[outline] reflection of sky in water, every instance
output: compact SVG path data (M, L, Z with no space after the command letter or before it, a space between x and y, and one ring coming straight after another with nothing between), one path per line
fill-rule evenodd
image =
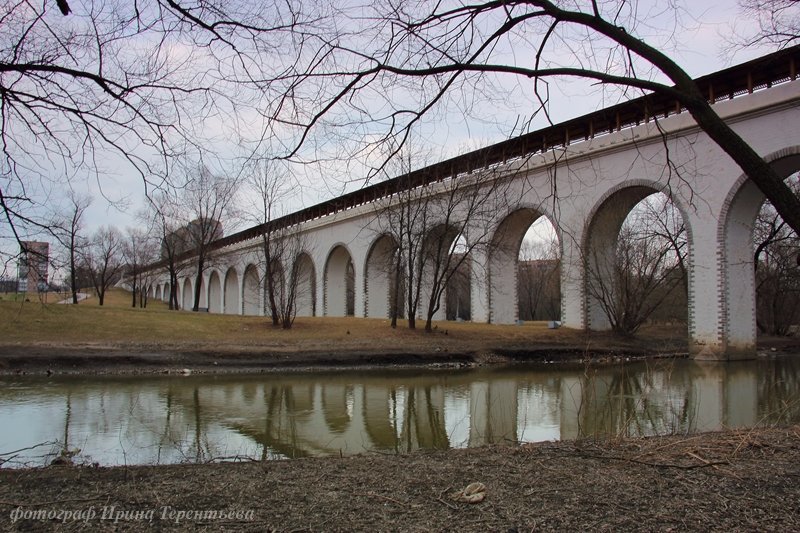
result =
M517 420L517 437L520 442L538 442L552 440L558 440L560 436L559 415L559 397L548 392L544 387L534 386L523 386L518 389L518 404L519 408Z
M257 376L114 378L0 378L0 451L7 460L10 452L42 443L54 443L24 452L5 465L42 464L62 447L82 449L78 461L105 464L148 464L222 460L241 456L270 458L361 453L372 449L387 453L401 453L420 448L464 447L499 442L531 442L604 435L623 436L677 433L800 420L797 357L741 363L704 365L683 361L585 369L517 367L505 369L343 372Z
M449 440L450 446L454 448L460 448L467 447L469 442L470 424L470 401L468 389L465 387L448 390L445 396L444 412L445 416L445 424L446 430Z

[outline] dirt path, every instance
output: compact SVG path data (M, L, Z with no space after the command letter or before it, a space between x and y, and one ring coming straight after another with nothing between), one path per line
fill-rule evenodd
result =
M782 428L597 443L567 442L435 452L395 456L371 454L347 458L311 459L231 464L101 468L56 467L19 471L0 471L0 530L71 531L88 527L111 531L159 530L310 531L435 531L628 530L651 531L798 531L800 527L800 426ZM450 495L476 480L486 485L485 500L475 504L454 501ZM82 513L79 520L46 519L59 513Z

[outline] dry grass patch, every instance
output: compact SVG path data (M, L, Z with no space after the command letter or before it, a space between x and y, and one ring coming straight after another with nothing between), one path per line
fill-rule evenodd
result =
M131 307L131 294L115 288L107 293L105 306L99 306L97 298L93 297L76 305L65 305L0 301L0 342L7 344L107 345L137 351L158 349L267 350L290 352L340 353L347 352L402 353L475 353L503 350L540 350L547 347L566 347L575 351L656 350L670 351L676 343L685 345L686 328L646 328L640 339L627 340L615 338L610 334L591 334L566 328L548 329L546 322L533 322L520 325L497 325L466 322L438 322L430 334L421 329L409 330L403 321L396 329L390 328L388 319L344 318L328 317L298 318L290 331L273 327L268 317L241 316L171 311L161 301L150 301L145 309Z

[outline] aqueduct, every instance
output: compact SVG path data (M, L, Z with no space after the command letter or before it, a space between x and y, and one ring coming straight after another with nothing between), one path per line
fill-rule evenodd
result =
M649 95L420 169L220 239L213 244L214 262L202 275L201 306L214 313L265 314L263 262L259 260L260 235L267 228L289 228L303 238L291 269L299 274L297 316L331 316L388 317L390 301L390 277L383 268L395 245L379 215L406 190L422 191L420 198L447 194L455 184L494 195L493 218L468 221L462 236L488 235L488 246L470 248L471 320L503 324L517 321L517 253L526 230L538 217L547 217L555 228L561 247L561 318L565 327L604 330L610 323L586 287L588 263L607 261L624 218L637 201L657 191L666 194L682 214L688 237L688 319L690 352L697 358L732 359L755 355L756 329L753 253L753 224L764 197L726 154L671 100ZM786 178L800 169L800 84L796 81L800 47L795 47L697 79L718 114ZM195 275L186 267L178 280L177 295L184 308L191 309ZM165 300L169 293L169 278L159 263L150 294ZM427 231L449 231L445 219L428 220ZM191 253L182 259L191 264ZM470 213L461 205L462 216Z

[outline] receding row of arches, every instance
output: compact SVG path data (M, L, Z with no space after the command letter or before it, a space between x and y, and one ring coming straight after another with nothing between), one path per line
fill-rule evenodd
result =
M582 293L583 324L592 329L607 329L614 324L608 306L620 305L619 284L624 282L616 270L623 254L672 253L655 272L647 271L644 264L638 278L672 275L671 294L657 293L650 299L671 305L671 318L691 322L692 293L694 240L691 211L697 207L683 199L674 197L669 189L648 180L631 180L608 191L595 205L575 247L581 251L584 282ZM531 206L514 209L501 220L489 241L483 264L470 260L459 262L460 274L451 276L437 318L470 318L476 301L475 283L483 283L489 322L510 324L522 319L558 319L564 308L560 285L565 279L561 263L565 239L576 239L575 235L564 234L550 214ZM290 268L280 268L281 285L287 283L285 272L290 272L297 285L297 315L389 317L394 307L404 312L407 285L397 261L398 243L389 233L375 234L368 246L335 243L317 268L311 253L301 253ZM719 278L744 290L741 297L724 301L723 326L731 337L750 337L756 322L752 296L756 292L753 270L753 229L765 196L743 176L728 196L717 231L719 242ZM211 312L256 315L265 313L263 269L252 263L242 269L212 270L202 279L200 305ZM464 235L450 227L440 225L429 230L426 243L443 237L451 255L471 249ZM772 164L787 178L800 170L800 150L787 150L777 156ZM194 281L188 277L181 279L178 298L184 309L191 309ZM653 219L662 223L657 236L639 231L645 211L654 211ZM155 289L155 297L167 299L169 285L160 283ZM671 253L657 247L670 240ZM629 248L622 250L623 237L631 240ZM628 257L629 265L646 256ZM623 308L622 315L629 316L631 311Z

